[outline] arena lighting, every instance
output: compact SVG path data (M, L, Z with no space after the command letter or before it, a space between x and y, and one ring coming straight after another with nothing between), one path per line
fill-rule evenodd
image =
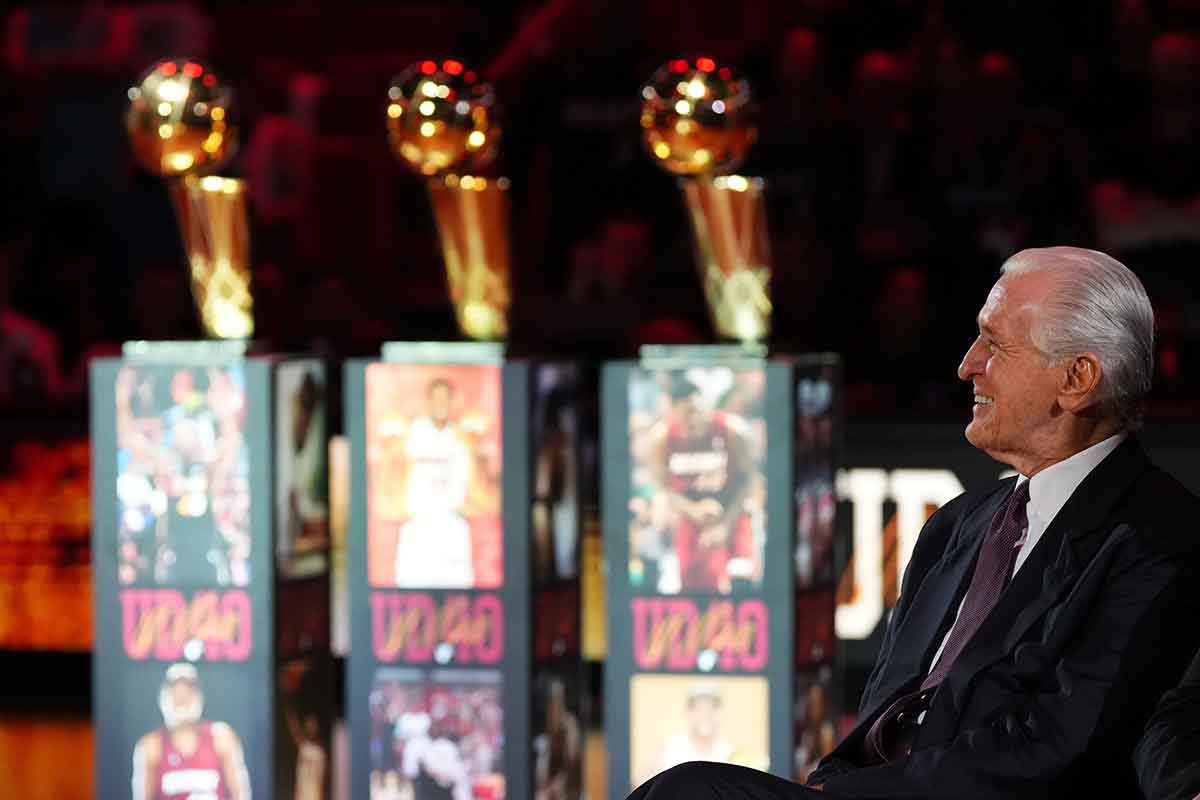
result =
M463 69L461 62L454 60L446 60L443 64L443 70L450 75L460 75Z
M701 57L696 60L696 68L703 72L713 72L716 68L715 62L711 58L705 57Z
M437 66L435 62L427 60L422 63L420 69L422 73L427 75L432 74L437 71Z

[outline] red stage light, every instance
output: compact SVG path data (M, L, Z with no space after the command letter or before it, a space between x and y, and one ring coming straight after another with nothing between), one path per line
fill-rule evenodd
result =
M464 75L464 80L468 83L473 83L476 81L477 77L476 73L473 71L467 71Z
M718 74L721 79L728 80L733 76L729 67L722 67L718 72Z
M192 62L188 62L184 67L183 72L187 77L194 78L198 78L203 72L203 67L199 64Z
M686 61L682 59L677 59L670 62L670 71L675 72L685 72L688 66Z
M448 60L443 63L443 70L450 75L458 75L462 72L463 68L462 64L458 61L454 60Z
M714 71L716 68L715 62L711 58L705 57L701 57L696 60L696 67L700 70L707 73Z
M216 77L212 72L204 76L203 82L205 86L212 87L216 82Z
M432 74L437 70L437 65L435 62L427 60L422 63L420 68L422 73L427 75Z
M170 77L175 74L177 70L177 65L173 62L168 61L160 63L159 70L163 75Z

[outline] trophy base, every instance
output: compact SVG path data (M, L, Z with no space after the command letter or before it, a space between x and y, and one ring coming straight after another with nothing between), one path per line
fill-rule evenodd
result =
M422 364L500 364L505 358L505 345L497 342L450 342L428 341L420 342L395 341L382 343L381 356L383 361L393 363Z
M706 345L644 345L639 348L639 360L643 366L658 368L667 368L700 363L726 365L755 364L764 360L769 353L766 344L754 342Z
M260 343L249 339L215 339L211 340L183 340L161 341L135 340L127 341L122 344L122 355L129 360L146 363L181 363L196 364L223 363L241 359L260 352Z

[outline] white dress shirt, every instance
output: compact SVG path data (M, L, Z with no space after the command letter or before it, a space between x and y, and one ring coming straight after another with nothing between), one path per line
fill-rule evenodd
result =
M1017 543L1019 549L1013 568L1013 576L1019 570L1061 509L1088 474L1124 441L1127 433L1120 432L1064 460L1047 467L1030 478L1019 474L1014 489L1024 481L1029 481L1029 499L1026 505L1027 529ZM949 638L948 630L929 666L930 672L939 660ZM956 615L961 613L965 595Z

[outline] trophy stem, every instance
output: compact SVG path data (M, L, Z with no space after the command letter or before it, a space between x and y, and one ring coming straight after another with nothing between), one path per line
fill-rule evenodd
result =
M712 178L693 178L681 180L680 184L692 224L698 268L711 318L718 335L726 339L744 342L763 342L769 334L772 309L770 293L771 260L765 208L764 182L759 178L746 178L735 175Z
M189 265L193 298L206 336L219 339L243 339L252 337L254 330L249 243L249 231L244 181L214 176L200 178L189 176L171 183L171 192Z
M460 329L466 337L484 340L503 339L507 334L511 292L507 219L509 204L506 179L489 179L473 176L448 175L443 178L430 179L427 184L441 243L449 290Z

